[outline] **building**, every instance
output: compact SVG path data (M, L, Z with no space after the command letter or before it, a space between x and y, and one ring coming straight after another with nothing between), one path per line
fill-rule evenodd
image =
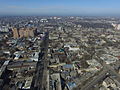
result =
M13 31L13 35L14 39L25 37L34 37L34 33L35 29L33 28L19 28L21 29L14 28Z
M21 28L21 30L19 30L19 34L20 38L24 37L24 28Z
M17 28L13 28L12 31L13 31L13 35L14 39L20 38L19 37L19 33Z

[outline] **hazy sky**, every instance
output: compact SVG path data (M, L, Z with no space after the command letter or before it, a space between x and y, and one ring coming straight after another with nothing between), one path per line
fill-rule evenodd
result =
M49 15L47 16L52 15L88 15L97 16L95 15L104 16L120 16L120 0L0 0L0 15Z

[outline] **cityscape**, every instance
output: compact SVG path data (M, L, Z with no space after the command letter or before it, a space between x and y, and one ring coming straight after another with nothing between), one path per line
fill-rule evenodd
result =
M44 15L40 15L33 13L37 15L23 15L21 11L20 14L11 14L2 13L0 16L0 90L120 90L120 18L117 13L117 16L103 16L102 14L98 15L94 13L91 15L60 15L64 12L58 10L61 14L59 15L54 15L48 14ZM0 13L3 11L0 9ZM27 11L23 13L27 14ZM95 10L91 11L92 12Z

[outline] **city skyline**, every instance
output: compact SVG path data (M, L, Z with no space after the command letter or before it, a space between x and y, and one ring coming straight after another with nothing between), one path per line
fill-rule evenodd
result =
M71 0L33 0L35 1L31 0L0 0L1 1L0 6L1 6L0 10L0 14L1 16L6 15L52 15L69 16L67 15L76 16L82 15L87 16L120 16L120 12L119 11L120 7L119 5L120 1L118 0L75 0L77 1Z

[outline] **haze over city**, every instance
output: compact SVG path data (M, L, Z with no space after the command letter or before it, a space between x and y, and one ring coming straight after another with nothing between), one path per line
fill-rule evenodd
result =
M120 11L120 0L0 0L0 14L1 16L6 15L44 15L48 16L52 15L61 16L83 16L81 15L86 16L119 16L120 14L119 9Z

